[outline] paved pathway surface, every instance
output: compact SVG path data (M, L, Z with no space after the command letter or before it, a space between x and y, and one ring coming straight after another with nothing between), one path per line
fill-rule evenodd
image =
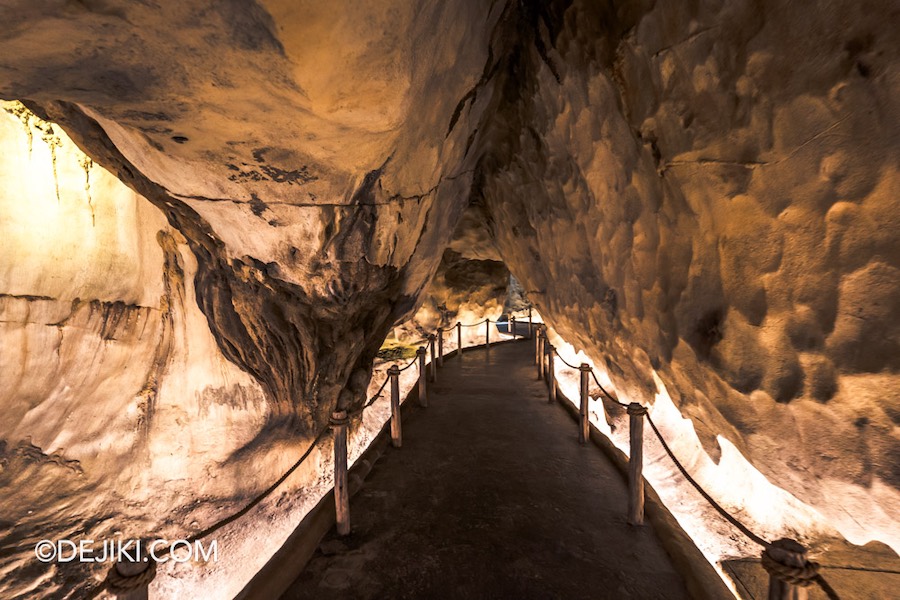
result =
M548 404L544 385L536 380L531 341L465 352L461 358L447 360L430 389L429 408L413 412L404 422L402 449L388 448L351 504L352 534L344 539L328 533L316 554L283 598L287 600L364 599L674 599L689 598L683 583L650 526L634 527L626 524L626 487L618 472L595 446L577 444L575 424L560 406Z

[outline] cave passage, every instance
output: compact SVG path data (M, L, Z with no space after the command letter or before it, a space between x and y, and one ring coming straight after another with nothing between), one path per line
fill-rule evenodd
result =
M619 472L595 446L577 444L575 426L559 406L548 404L546 387L534 377L532 342L528 340L469 351L447 362L429 391L429 407L413 413L405 423L403 449L390 449L381 457L351 505L353 532L345 538L329 532L313 559L284 596L285 600L344 598L599 598L688 599L684 583L651 526L632 527L626 523L627 487Z

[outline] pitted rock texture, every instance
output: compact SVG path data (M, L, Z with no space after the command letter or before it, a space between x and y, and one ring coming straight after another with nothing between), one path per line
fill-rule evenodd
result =
M61 12L28 2L5 5L2 16L9 26L0 40L7 60L0 81L0 97L27 99L28 106L66 130L87 153L164 211L171 225L184 236L198 260L197 298L223 353L264 385L289 427L298 412L306 424L320 423L337 404L348 407L362 402L374 352L391 326L415 309L419 293L429 281L465 204L474 159L467 158L470 124L481 112L460 116L454 112L459 100L476 82L488 52L488 38L499 13L488 6L436 2L416 9L398 1L297 8L295 3L192 2L153 7L133 2L88 2L67 4ZM438 45L430 39L433 31L442 31ZM427 38L430 51L418 51Z
M158 519L206 523L226 514L272 481L336 406L353 407L363 402L377 348L393 326L411 316L430 326L450 312L494 315L487 297L503 289L506 266L547 322L606 369L623 398L649 403L668 392L716 458L716 435L727 437L770 480L812 506L852 541L882 540L900 548L897 459L900 231L898 6L885 0L819 2L708 0L687 3L590 1L313 3L284 0L158 3L86 0L65 3L12 1L0 7L0 97L25 103L2 115L3 238L13 249L0 269L3 317L0 461L5 492L31 480L29 489L2 500L10 544L45 531L69 535L88 522L139 532L157 525L140 517L148 498L171 509ZM22 589L46 574L19 552L2 578ZM63 594L58 573L44 595ZM125 498L129 508L110 508L109 498Z
M684 416L692 418L711 456L717 456L716 434L731 440L772 481L818 509L853 542L881 539L900 548L900 524L892 507L898 504L900 440L897 435L900 269L900 135L898 6L888 2L828 2L811 6L788 2L734 2L678 3L555 3L515 28L516 49L497 59L495 92L475 144L484 148L472 193L490 215L496 248L552 326L606 369L620 391L631 400L652 403L657 390L650 373L655 369Z

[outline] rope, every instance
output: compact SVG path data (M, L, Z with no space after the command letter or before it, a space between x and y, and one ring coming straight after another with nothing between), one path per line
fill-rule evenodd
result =
M807 560L803 566L791 566L780 562L771 555L768 547L761 554L761 563L766 572L784 582L801 587L808 587L814 584L818 585L830 600L841 600L836 592L820 573L820 564L816 562Z
M612 396L609 392L607 392L599 381L592 367L590 372L596 384L600 390L609 400L622 407L628 408L628 405L621 402L617 399Z
M381 395L390 379L389 377L386 377L384 381L378 391L363 405L359 408L351 412L348 416L355 416L360 414L364 412L368 408L372 406L378 399L382 397Z
M326 425L320 431L304 453L279 479L253 499L242 509L228 517L187 538L187 541L192 542L202 539L245 515L279 487L309 456L315 447L329 430L330 426ZM358 412L360 412L375 402L380 396L390 378L386 378L380 389ZM409 363L398 371L403 371L418 363L418 357L414 357ZM153 568L155 574L155 564Z
M114 593L138 589L149 585L155 577L157 569L157 564L155 560L148 560L146 570L131 576L122 575L114 564L108 573L104 584Z
M312 451L328 431L330 426L325 426L320 431L313 441L301 457L276 481L252 500L242 509L228 517L187 538L187 542L193 542L206 537L218 530L242 517L260 503L277 488L308 458Z
M805 565L799 567L786 565L778 561L770 555L768 548L763 551L761 558L761 563L766 572L785 582L802 587L808 587L813 584L818 576L819 564L812 561L807 561Z
M684 477L710 505L724 518L748 538L764 548L761 559L762 565L768 573L785 582L803 587L808 587L814 583L818 585L830 600L840 600L839 596L819 572L820 564L809 560L801 567L786 565L773 558L769 553L770 543L754 533L726 511L693 479L676 457L662 436L649 414L645 410L646 418L664 450ZM602 393L611 401L627 409L629 406L614 398L602 385L593 369L590 369L591 375ZM554 347L554 354L569 368L578 370L580 367L573 365L564 359Z
M821 574L817 574L814 580L815 582L826 595L829 600L841 600L837 593L824 578Z
M556 355L564 364L573 369L578 370L581 368L579 367L571 364L564 359L554 347L554 352Z
M414 357L411 361L401 368L399 368L399 372L402 372L408 369L412 366L417 363L418 359L418 357Z
M469 324L461 324L462 327L474 327L482 325L487 321L489 321L489 319L485 319L485 320L475 323Z
M763 539L751 531L721 507L709 494L705 492L695 480L690 476L686 470L678 460L664 440L649 414L646 415L647 420L660 442L664 449L678 469L689 483L699 492L714 509L747 537L756 543L766 548L770 545L767 541Z

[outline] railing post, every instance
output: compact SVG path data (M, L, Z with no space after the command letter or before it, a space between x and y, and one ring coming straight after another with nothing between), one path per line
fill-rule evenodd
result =
M511 317L508 319L510 332L512 335L514 341L516 338L515 322L515 318L514 316L510 316Z
M531 337L533 337L534 345L534 364L539 366L540 358L540 342L539 335L535 335ZM539 327L535 328L535 332L539 332ZM532 327L529 323L529 329Z
M149 585L156 575L156 563L149 555L150 549L142 539L138 544L138 548L133 560L129 560L126 552L113 565L107 577L107 589L112 596L120 600L149 600Z
M808 596L807 588L785 581L777 572L777 565L782 565L791 568L802 568L807 566L806 548L794 540L785 538L774 541L763 551L763 565L769 576L768 600L807 600ZM772 565L766 564L767 560L778 564Z
M535 332L538 340L538 379L542 381L545 379L545 363L544 359L545 353L546 337L543 326L539 324Z
M437 328L437 335L438 351L437 362L438 366L443 367L443 357L444 353L443 349L444 337L444 328Z
M626 409L629 416L630 448L629 469L629 491L628 522L634 525L642 525L644 516L644 489L642 473L642 461L643 420L647 412L646 408L639 403L631 402Z
M489 318L486 318L485 322L486 330L486 348L490 350L490 327L491 323Z
M400 404L400 390L399 381L400 371L397 365L392 365L388 371L391 389L391 438L393 447L398 448L402 447L402 434Z
M436 358L435 347L436 339L434 334L429 334L428 338L429 344L429 349L431 357L430 370L430 381L435 382L437 375L437 363Z
M342 410L333 412L330 420L334 439L334 493L336 513L336 523L338 535L344 536L350 534L350 518L348 472L347 431L349 420L346 411Z
M556 403L556 379L554 362L555 364L555 350L552 344L549 348L548 357L548 382L549 386L548 401L550 403Z
M457 325L458 348L458 355L461 356L463 351L462 334L462 326L461 322L458 322Z
M532 309L530 306L528 309L528 326L529 338L534 337L534 331L532 317Z
M583 444L589 439L589 415L588 411L589 401L589 380L591 368L588 364L582 363L579 368L580 372L580 415L579 442Z
M423 407L428 407L426 383L428 376L426 370L426 350L424 346L420 346L417 351L419 376L418 385L419 383L419 404Z

